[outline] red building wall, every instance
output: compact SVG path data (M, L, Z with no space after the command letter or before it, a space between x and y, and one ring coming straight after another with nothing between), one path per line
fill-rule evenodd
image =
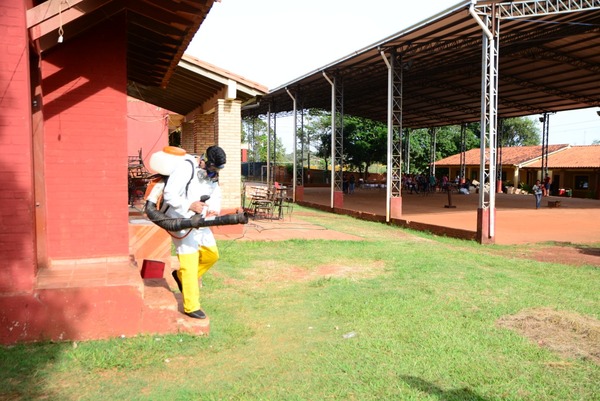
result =
M124 21L113 20L97 27L88 34L56 47L42 59L42 84L45 127L45 171L47 198L47 252L50 260L106 257L128 255L127 164L127 117L125 28Z
M128 148L128 156L137 156L140 149L142 149L142 155L145 165L148 166L149 156L168 145L169 134L168 129L168 111L159 107L130 97L127 104Z
M25 6L21 1L2 4L0 15L0 27L4 28L0 37L0 169L0 184L2 188L0 195L0 254L2 261L0 265L0 292L16 292L31 291L35 277L36 259L35 253L34 198L32 162L31 117L31 101L29 79L29 52L25 21Z

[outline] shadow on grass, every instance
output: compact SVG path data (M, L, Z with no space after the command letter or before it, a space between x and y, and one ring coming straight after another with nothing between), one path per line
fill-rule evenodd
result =
M411 387L417 389L422 392L430 394L437 397L441 400L448 401L487 401L487 399L478 395L467 388L455 389L446 391L437 386L432 383L417 377L411 376L402 376L402 379Z
M65 350L71 347L71 343L36 343L34 344L20 344L12 346L0 346L0 400L60 399L59 395L47 387L50 372Z

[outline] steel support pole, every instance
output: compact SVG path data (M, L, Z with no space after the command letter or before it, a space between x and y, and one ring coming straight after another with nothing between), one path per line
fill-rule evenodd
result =
M268 186L271 179L271 154L270 150L271 144L271 105L269 104L267 115L267 133L266 152L267 150L266 159L266 171L267 169L266 180Z
M482 61L481 125L480 151L479 197L478 214L477 235L479 243L493 243L495 239L495 229L496 151L497 117L498 68L499 20L495 15L496 9L494 4L483 9L483 21L473 6L477 1L473 0L470 10L471 14L483 30Z
M502 173L502 166L503 134L503 130L504 120L499 118L498 123L498 133L496 137L497 161L496 174L498 187L496 192L501 193L502 191L503 178Z
M387 145L387 165L386 188L386 221L389 222L392 217L397 218L401 217L401 193L402 171L402 109L403 101L402 96L403 74L403 69L402 54L397 53L395 49L392 49L388 58L383 51L379 51L388 69L388 90L387 113L388 138Z
M459 176L461 182L465 180L466 174L466 124L461 124L460 147L461 151L460 156L460 169ZM450 179L453 177L447 177Z
M277 170L277 148L276 150L277 144L276 124L277 118L277 113L273 113L272 123L273 125L272 129L273 135L273 139L272 143L273 149L273 164L272 169L271 180L268 185L273 185L276 180Z
M405 134L404 149L403 158L405 166L404 170L408 173L410 172L410 142L411 130L407 129Z
M436 167L436 156L437 134L437 129L435 128L431 128L429 129L430 137L430 161L429 176L434 175L435 177ZM427 178L429 182L429 177L427 177Z
M331 127L332 131L331 148L331 208L335 208L335 194L337 191L343 204L342 186L343 182L343 87L341 77L334 75L333 80L323 71L323 75L330 84L332 88L331 97Z
M548 144L549 136L548 138L549 120L549 113L545 112L540 119L542 123L542 145L541 168L541 180L543 181L548 174Z
M293 126L293 141L294 145L293 154L293 167L292 190L292 199L296 202L296 192L297 186L303 186L303 172L304 150L304 137L302 116L303 114L302 110L298 113L298 98L297 94L292 94L286 87L286 91L292 100L293 104L293 117L294 121ZM300 148L301 150L299 158L298 156L298 141L300 141ZM300 117L300 135L298 135L298 129L299 115Z

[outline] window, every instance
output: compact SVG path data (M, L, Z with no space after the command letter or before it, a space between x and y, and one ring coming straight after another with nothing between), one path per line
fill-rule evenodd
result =
M589 182L589 177L587 176L575 176L575 189L588 189L589 185L588 180Z

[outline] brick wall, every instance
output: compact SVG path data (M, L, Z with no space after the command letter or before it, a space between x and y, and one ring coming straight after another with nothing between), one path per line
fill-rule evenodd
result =
M223 209L241 207L241 106L241 102L237 101L231 101L220 99L217 105L217 115L216 119L217 135L217 144L224 149L227 155L227 165L220 174L220 181L223 193Z
M0 69L0 152L0 183L2 187L0 198L2 205L0 209L0 252L2 259L0 266L0 292L16 292L31 291L34 281L36 258L35 253L34 198L32 149L31 102L29 78L29 54L27 32L25 24L25 6L22 1L4 2L0 8L0 52L1 56Z
M217 143L215 130L216 118L215 113L209 114L198 114L194 120L194 129L196 133L195 142L196 153L203 154L209 146L215 145Z
M195 153L195 136L194 125L191 123L187 123L183 122L181 129L181 147L187 151L185 152L191 153Z
M126 59L125 20L114 18L91 30L84 36L68 41L54 50L42 60L42 82L45 123L45 165L47 200L47 217L48 253L49 259L72 259L127 255L128 249L127 168L127 130Z

